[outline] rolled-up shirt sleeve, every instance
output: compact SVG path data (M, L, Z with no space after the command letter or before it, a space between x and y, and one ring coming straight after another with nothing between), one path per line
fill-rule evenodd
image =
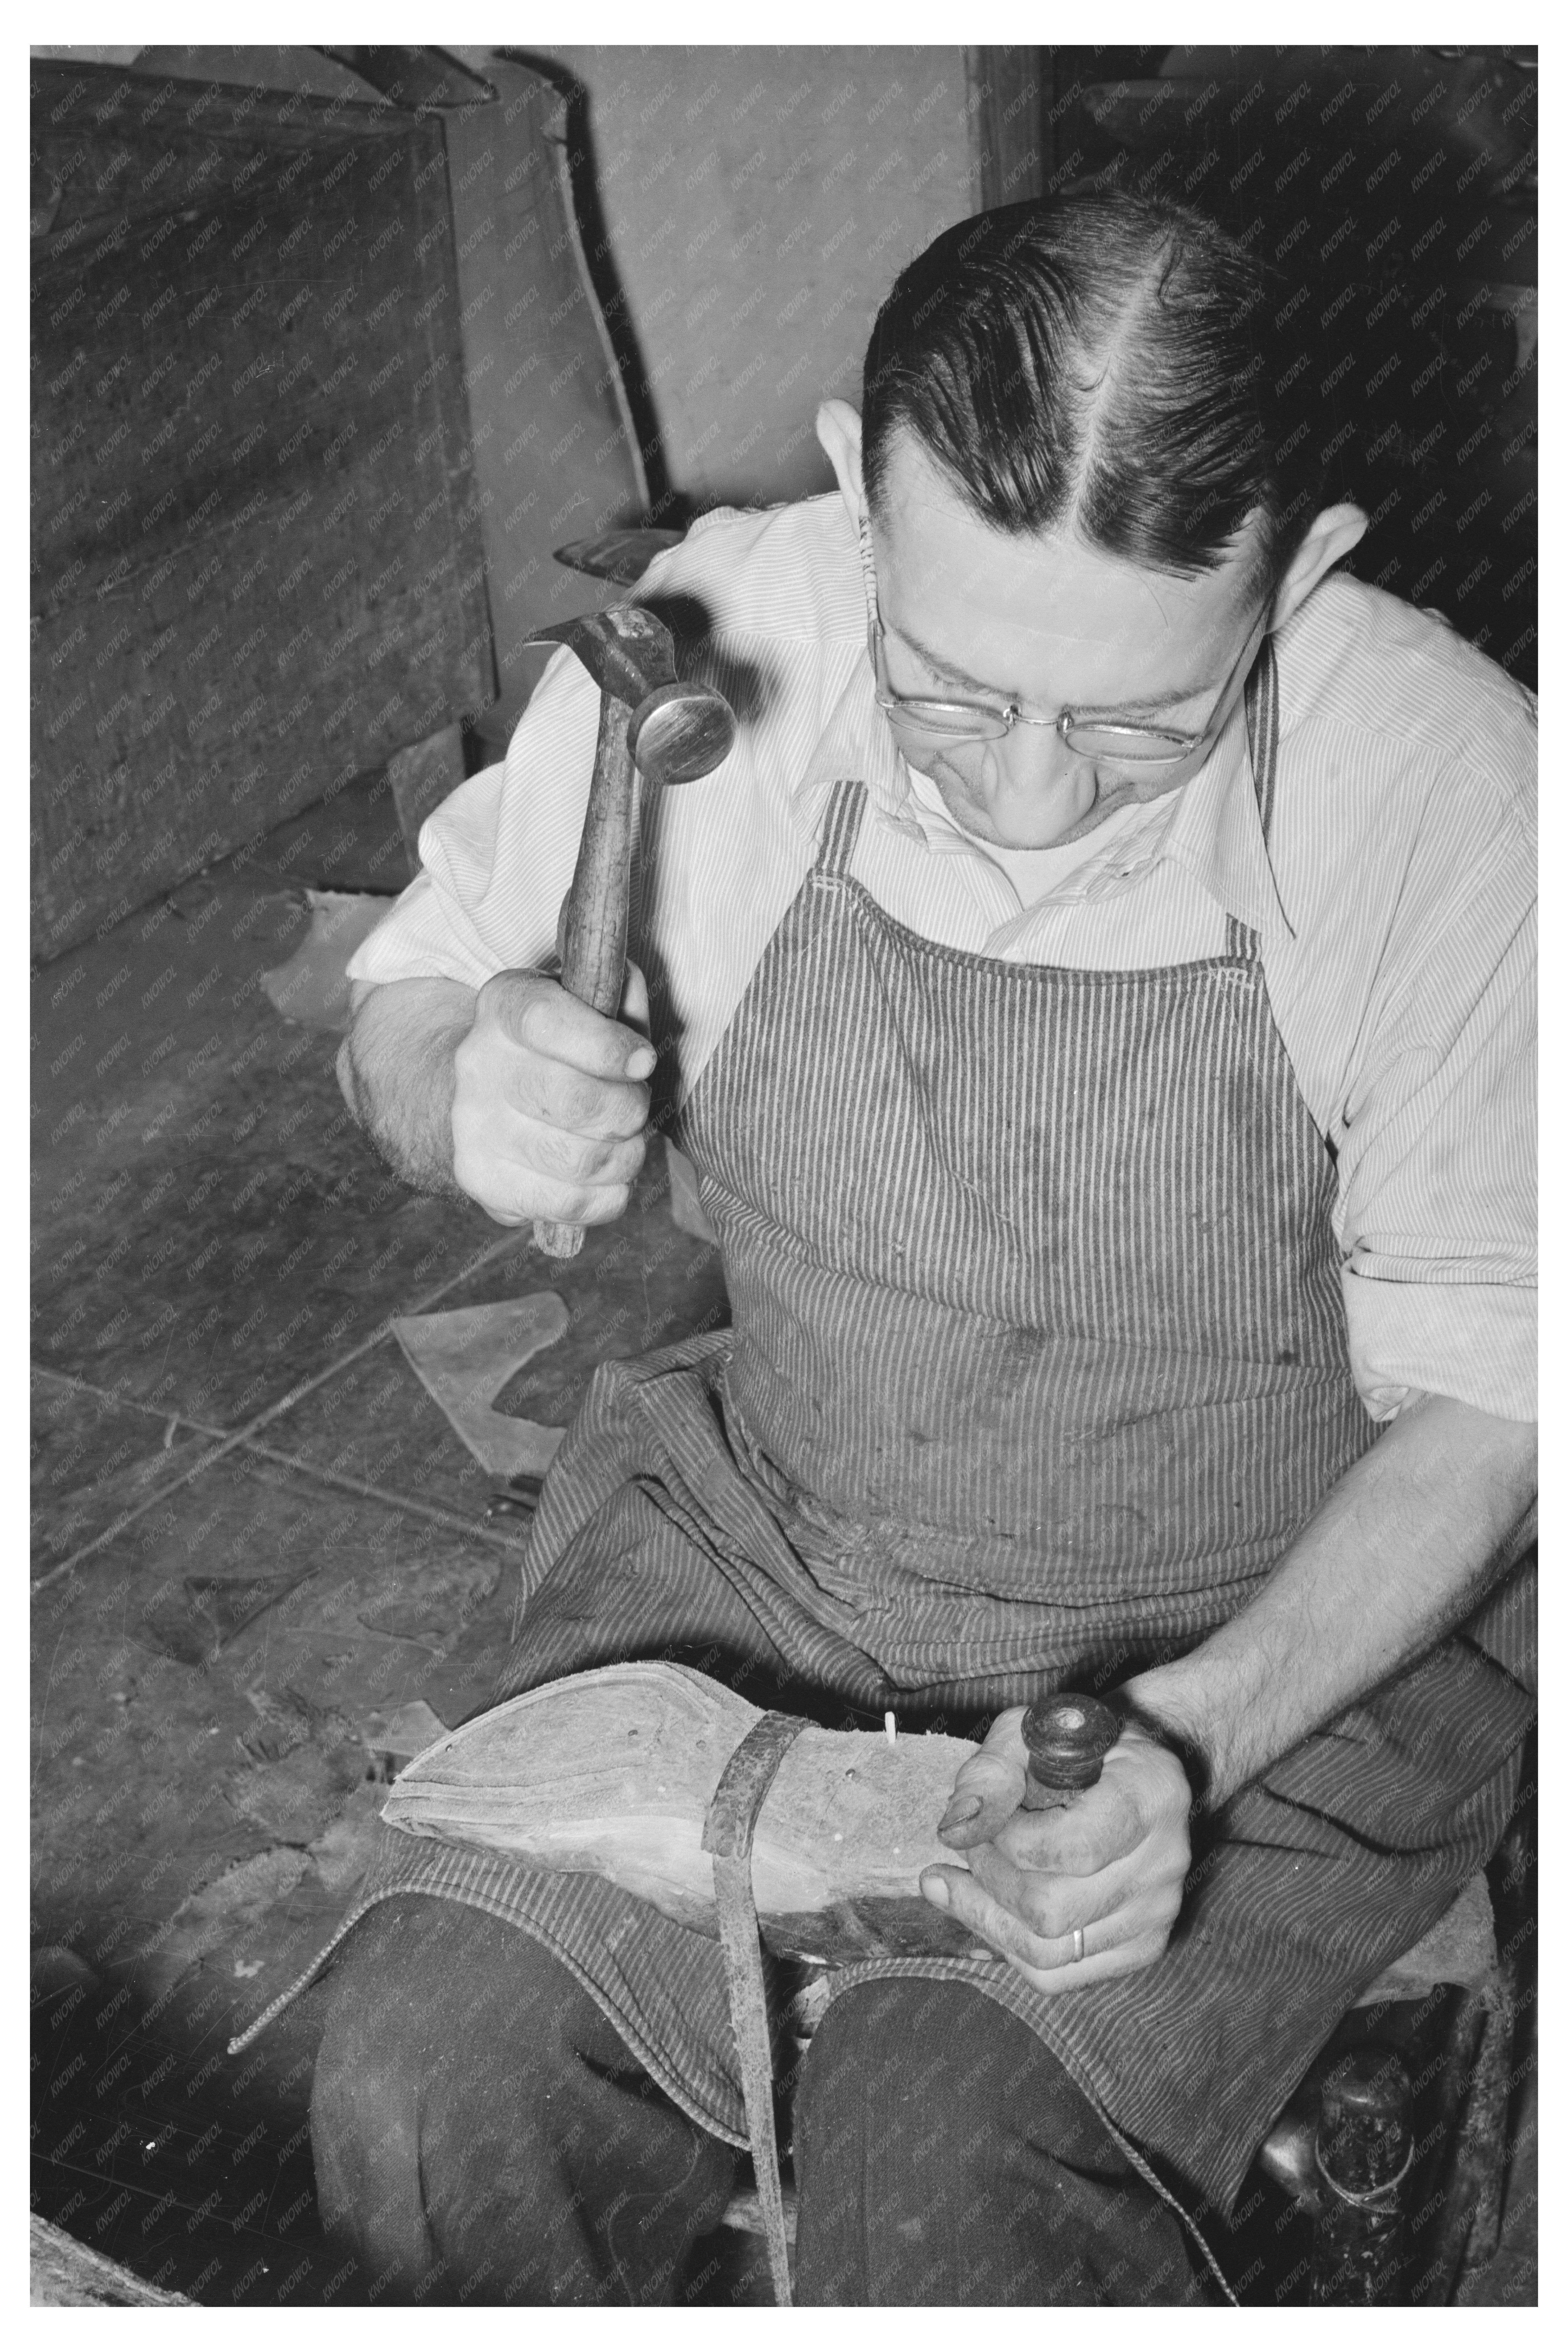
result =
M552 661L512 736L505 761L468 780L426 821L418 840L423 870L357 950L347 968L352 981L374 984L416 977L450 977L477 988L501 969L538 969L553 952L559 908L572 878L585 813L598 724L599 691L575 656L564 650Z
M1532 840L1522 823L1506 822L1481 849L1457 810L1449 819L1438 809L1391 906L1386 987L1374 1008L1340 1148L1344 1296L1352 1371L1370 1413L1385 1420L1419 1391L1445 1394L1508 1419L1536 1417L1535 926Z

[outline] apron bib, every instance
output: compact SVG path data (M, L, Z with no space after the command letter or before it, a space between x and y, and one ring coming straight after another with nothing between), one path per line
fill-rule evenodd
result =
M1350 1376L1333 1223L1335 1175L1272 1020L1255 936L1232 918L1226 954L1152 971L1094 971L1006 962L925 941L884 911L850 871L867 792L850 780L835 789L820 852L678 1123L722 1247L734 1328L599 1370L550 1473L527 1558L517 1638L497 1698L626 1656L668 1656L741 1685L757 1703L841 1722L863 1716L966 1731L1051 1683L1108 1684L1192 1645L1246 1602L1303 1521L1375 1436ZM834 1991L880 1974L955 1977L995 2000L1038 2032L1110 2123L1184 2184L1228 2206L1272 2117L1357 1990L1435 1920L1501 1834L1531 1702L1502 1669L1458 1635L1287 1758L1205 1826L1180 1923L1162 1960L1130 1979L1047 1998L998 1961L880 1961L834 1973ZM741 2146L747 2137L720 1948L600 1880L548 1874L393 1835L353 1916L393 1892L436 1893L496 1912L542 1941L585 1986L645 2065L700 2125ZM1279 688L1268 641L1247 693L1248 734L1266 834L1273 786Z

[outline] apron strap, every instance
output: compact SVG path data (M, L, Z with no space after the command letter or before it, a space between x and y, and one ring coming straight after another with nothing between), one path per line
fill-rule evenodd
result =
M1271 824L1276 785L1279 720L1279 669L1272 635L1266 635L1246 686L1245 698L1248 747L1263 836L1267 845Z
M1273 811L1276 786L1279 718L1279 672L1272 635L1266 635L1246 685L1245 704L1248 750L1262 834L1267 847ZM1260 960L1257 933L1234 915L1227 918L1226 952L1232 959L1253 964Z
M816 871L820 874L847 879L868 795L866 783L855 778L843 778L834 783L824 826Z
M711 1857L731 2018L741 2064L743 2103L776 2305L789 2307L792 2295L774 2119L772 2050L759 1929L751 1877L752 1838L757 1817L784 1755L805 1726L803 1718L771 1712L763 1714L730 1757L707 1811L701 1843Z

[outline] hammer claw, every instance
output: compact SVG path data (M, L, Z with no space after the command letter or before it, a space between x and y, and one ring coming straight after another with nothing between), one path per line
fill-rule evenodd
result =
M654 614L637 605L622 604L541 628L527 641L531 644L551 642L570 646L603 690L635 708L656 687L675 682L673 641L668 629Z

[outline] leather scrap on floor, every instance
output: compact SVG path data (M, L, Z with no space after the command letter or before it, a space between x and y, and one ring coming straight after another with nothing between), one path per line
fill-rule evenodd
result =
M307 1849L322 1887L330 1894L345 1895L362 1881L378 1844L381 1804L385 1793L385 1782L363 1782L326 1830Z
M316 1562L309 1560L284 1575L217 1577L198 1575L183 1579L184 1600L169 1601L145 1613L129 1629L139 1644L193 1665L210 1665L225 1643L314 1572Z
M448 1727L424 1700L417 1697L399 1706L389 1715L372 1710L362 1727L364 1744L386 1769L386 1778L447 1735Z
M462 1441L488 1472L504 1477L543 1475L563 1435L563 1429L495 1412L492 1402L519 1368L563 1336L569 1318L561 1297L546 1291L488 1305L393 1320L392 1328L412 1369Z
M494 1591L499 1579L499 1565L493 1553L476 1559L458 1551L455 1556L419 1559L381 1583L370 1604L357 1611L360 1622L374 1631L444 1653L456 1641L464 1624Z
M168 1984L215 1951L265 1926L275 1906L291 1894L310 1867L308 1852L292 1845L276 1844L235 1864L182 1902L142 1958L158 1981Z
M340 892L308 888L304 894L310 922L304 940L287 961L262 973L262 986L272 1003L282 1015L301 1024L346 1034L350 1026L350 987L346 967L354 951L394 905L394 898L377 893Z

